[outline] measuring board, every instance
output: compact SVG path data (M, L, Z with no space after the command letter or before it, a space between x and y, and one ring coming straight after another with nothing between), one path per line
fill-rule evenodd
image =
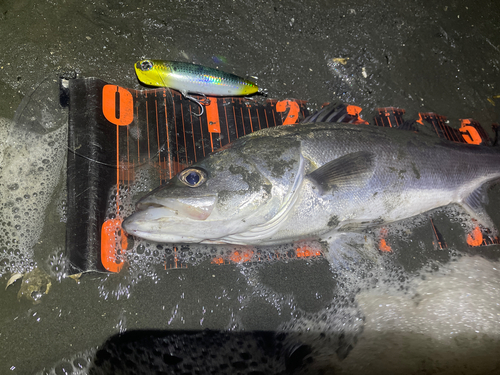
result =
M121 231L121 193L137 181L137 174L142 170L154 171L152 185L158 186L174 176L181 170L240 137L264 128L294 124L312 117L320 121L342 122L373 126L360 117L361 107L340 103L328 107L310 117L304 100L284 100L232 97L226 98L212 97L202 116L192 115L199 112L199 106L171 89L133 90L110 84L95 78L69 79L61 87L61 101L69 105L68 183L68 207L66 245L72 273L90 270L110 272L118 272L126 261L126 252L131 242ZM403 121L404 109L390 107L377 109L373 125L394 127L417 132L425 123L436 135L456 142L491 145L491 141L481 125L472 119L463 120L459 130L446 125L446 117L431 113L421 113L417 121ZM259 251L254 249L235 250L225 256L212 259L215 264L289 258L308 258L321 256L321 249L298 245L294 250L267 252L264 260ZM165 268L180 268L186 266L178 260L178 253L187 247L171 245L165 249ZM493 238L484 229L471 235L471 247L499 242L497 237ZM390 247L382 236L378 247L383 251L389 251ZM437 237L439 233L433 224L433 230ZM446 244L441 237L439 244Z
M121 264L116 260L126 246L126 236L122 237L123 241L116 243L114 234L121 230L119 192L109 195L111 188L125 189L133 182L137 171L144 167L157 170L157 185L176 175L180 170L240 137L260 129L297 123L308 115L305 101L297 100L250 99L238 97L222 98L212 96L203 116L198 117L192 114L199 112L199 107L190 100L185 100L180 93L168 89L134 90L116 86L94 78L68 80L63 86L63 95L69 108L68 197L67 252L73 271L95 270L102 271L117 271ZM117 210L114 218L106 217L106 213L113 204Z

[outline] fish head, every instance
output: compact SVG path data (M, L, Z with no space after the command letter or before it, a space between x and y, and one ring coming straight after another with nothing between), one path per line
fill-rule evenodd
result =
M160 60L149 60L147 59L136 62L135 67L135 71L138 78L141 83L152 86L161 87L168 86L166 78L171 71L170 65Z
M166 183L154 190L138 201L135 212L123 222L122 226L127 233L153 241L171 243L234 243L227 239L230 235L244 233L257 225L265 223L278 209L280 202L279 197L273 197L272 182L261 172L256 164L244 157L239 153L225 150L211 155L202 161L186 168Z

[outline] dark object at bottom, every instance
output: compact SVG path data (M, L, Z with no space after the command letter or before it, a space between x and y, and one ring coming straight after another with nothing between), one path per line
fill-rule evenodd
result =
M203 330L205 331L130 331L111 337L97 352L89 371L90 375L119 374L123 375L132 374L293 374L301 374L313 361L310 346L298 343L291 344L287 334L262 331L244 332L235 332Z

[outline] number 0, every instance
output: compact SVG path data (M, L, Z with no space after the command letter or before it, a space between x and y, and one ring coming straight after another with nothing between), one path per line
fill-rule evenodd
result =
M114 85L104 85L102 93L102 110L105 117L108 121L116 125L123 126L129 125L133 120L133 98L131 93L127 90L121 87Z

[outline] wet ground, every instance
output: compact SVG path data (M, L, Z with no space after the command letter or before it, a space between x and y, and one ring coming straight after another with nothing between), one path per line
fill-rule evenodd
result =
M114 367L125 360L106 346L98 357L97 350L115 334L141 329L154 330L159 335L205 330L287 332L287 339L272 337L277 343L269 356L277 356L274 372L296 369L301 372L442 374L449 373L493 374L500 372L500 306L499 246L469 250L464 243L460 218L451 218L449 213L435 214L450 247L437 251L427 222L412 224L410 237L394 231L394 254L341 270L326 259L219 266L207 262L180 270L167 270L144 263L144 272L136 266L117 275L84 274L79 281L64 277L64 210L64 114L57 110L57 92L47 92L47 105L53 115L48 138L30 138L23 133L32 116L18 116L14 129L7 120L1 122L1 213L0 373L22 374L47 373L86 373L106 368L107 360L115 358ZM16 108L42 81L56 73L76 71L81 77L95 77L130 88L141 88L134 75L133 62L146 57L188 61L222 69L243 76L255 76L271 97L308 99L313 109L335 98L363 107L362 116L370 122L377 106L405 107L407 119L417 118L417 112L435 112L447 116L452 125L458 125L458 119L474 117L491 133L490 124L499 120L500 94L500 5L493 1L431 3L422 1L218 1L93 2L89 1L35 2L19 0L0 3L0 117L13 120ZM217 334L211 339L200 337L196 347L183 335L170 339L178 347L168 354L183 361L169 360L172 367L189 365L202 346L222 346L220 353L212 353L215 362L235 355L230 372L250 372L259 353L259 343L243 350L244 343L258 343L263 333L223 340ZM37 276L40 293L35 295L38 304L19 295L21 280L4 289L12 273L30 271L35 265L50 275L50 281ZM490 190L488 211L499 226L499 187ZM34 167L17 189L8 183L20 169ZM9 202L12 196L28 214L17 223ZM14 243L12 233L26 233ZM333 58L346 58L346 65L334 62ZM272 370L253 366L264 374Z

